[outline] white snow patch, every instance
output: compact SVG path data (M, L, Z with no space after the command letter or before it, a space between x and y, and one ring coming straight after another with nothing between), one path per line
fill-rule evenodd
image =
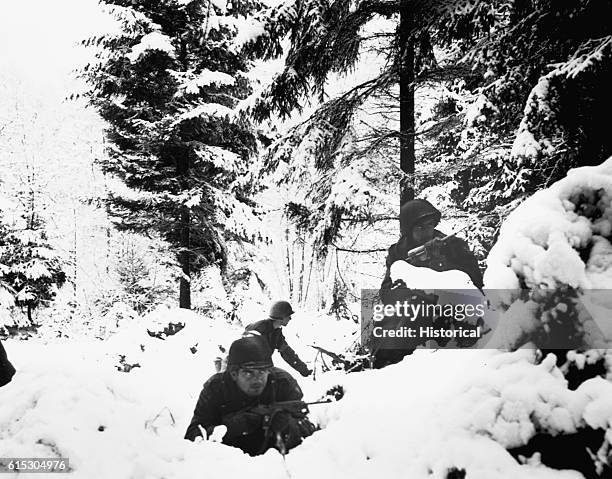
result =
M137 61L142 55L151 50L157 50L168 53L170 56L174 56L175 49L171 42L171 38L158 31L154 31L143 36L140 42L132 48L131 52L125 56L133 63Z

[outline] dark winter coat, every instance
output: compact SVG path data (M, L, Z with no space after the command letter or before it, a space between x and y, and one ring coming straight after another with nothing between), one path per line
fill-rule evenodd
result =
M410 259L410 264L420 267L426 267L438 271L460 270L468 274L474 285L479 289L483 287L483 278L476 258L464 240L453 236L440 249L440 255L435 258L428 258L424 260L417 258ZM386 260L386 272L380 290L390 289L392 285L390 270L391 266L394 262L405 258L408 251L422 245L413 241L412 230L418 221L427 217L435 217L439 219L441 215L439 211L425 200L415 200L406 208L402 208L402 236L399 241L389 248ZM433 237L442 238L447 236L435 229Z
M279 368L272 368L265 389L259 397L250 397L242 392L231 377L228 371L213 375L204 385L197 402L191 422L187 429L185 438L193 441L197 437L202 436L198 424L210 435L216 425L228 424L226 418L231 415L247 408L259 405L269 405L275 402L301 400L303 396L301 389L293 377L285 371ZM245 434L241 431L230 431L230 425L223 442L228 445L240 448L245 452L253 455L259 453L264 441L264 431L260 426L250 433Z
M16 371L12 364L8 359L7 354L1 342L0 343L0 387L4 386L10 382Z
M302 361L291 347L287 343L281 328L275 328L271 319L266 319L248 325L245 329L246 332L256 331L264 337L265 337L271 350L277 350L283 359L304 377L308 376L310 372L306 364Z

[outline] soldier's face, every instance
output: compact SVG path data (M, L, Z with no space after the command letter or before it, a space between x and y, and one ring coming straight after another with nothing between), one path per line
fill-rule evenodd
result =
M435 227L437 226L437 222L433 221L429 221L421 223L414 226L413 231L413 238L416 243L422 244L433 239Z
M231 374L239 389L245 394L249 396L254 397L261 395L265 389L270 371L269 369L241 368L231 373Z
M283 327L288 325L292 318L291 315L290 315L283 318L274 320L274 327L277 328Z

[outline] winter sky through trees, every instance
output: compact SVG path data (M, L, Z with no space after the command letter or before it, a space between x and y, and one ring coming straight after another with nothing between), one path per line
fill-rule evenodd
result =
M42 0L25 0L16 2L3 2L0 6L0 38L2 42L0 59L4 73L9 72L18 77L40 93L65 93L64 89L72 80L71 70L81 65L92 54L86 50L75 47L83 38L93 33L112 30L114 23L108 16L101 13L98 3L94 0L59 0L50 2Z

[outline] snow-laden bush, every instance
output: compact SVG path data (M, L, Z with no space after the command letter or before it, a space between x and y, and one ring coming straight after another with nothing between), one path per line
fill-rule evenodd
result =
M499 306L507 311L497 332L497 345L501 347L518 347L524 341L551 333L556 327L563 328L583 347L608 347L612 342L612 327L609 320L612 304L605 290L612 286L612 158L598 166L578 168L570 171L567 177L533 195L511 213L502 226L499 239L488 257L484 283L487 289L507 290Z

